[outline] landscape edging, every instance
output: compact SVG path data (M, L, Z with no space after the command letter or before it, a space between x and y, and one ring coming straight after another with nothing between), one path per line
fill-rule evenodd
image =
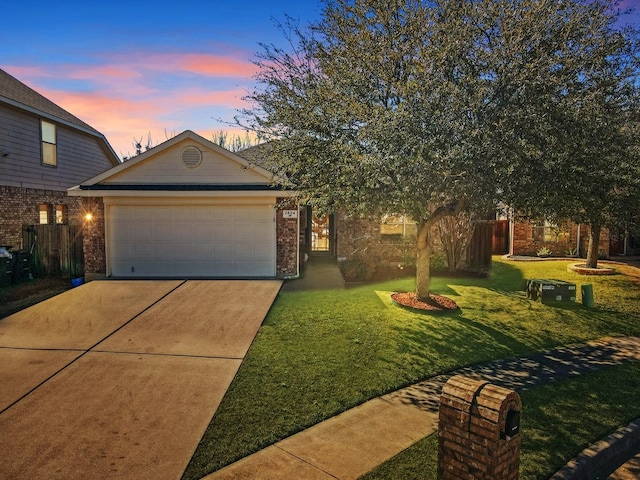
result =
M592 480L606 478L627 461L640 451L640 417L625 426L618 428L615 432L584 450L550 478L549 480Z

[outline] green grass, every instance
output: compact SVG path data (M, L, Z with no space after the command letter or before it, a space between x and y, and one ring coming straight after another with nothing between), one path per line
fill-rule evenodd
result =
M387 293L396 290L412 290L415 284L412 278L342 290L281 294L276 301L185 473L187 479L199 478L257 450L371 398L434 375L468 365L611 335L630 335L640 333L640 306L637 301L640 281L637 271L627 267L620 268L626 275L586 278L567 271L568 262L505 262L495 259L490 279L434 278L431 290L455 300L461 308L456 316L431 316L414 313L392 306ZM524 297L526 278L552 278L576 282L593 284L596 308L588 309L581 306L557 307L531 302Z
M523 407L521 431L522 438L520 476L521 480L545 480L588 446L606 436L617 428L640 416L640 404L637 400L640 389L640 361L627 364L521 393ZM417 443L361 478L363 480L397 480L437 480L437 434L433 434Z

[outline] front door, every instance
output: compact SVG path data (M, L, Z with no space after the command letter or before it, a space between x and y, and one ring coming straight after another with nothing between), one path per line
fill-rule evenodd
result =
M333 223L333 215L326 214L311 210L308 216L309 220L308 230L309 236L310 255L331 255L333 252L333 232L334 228Z

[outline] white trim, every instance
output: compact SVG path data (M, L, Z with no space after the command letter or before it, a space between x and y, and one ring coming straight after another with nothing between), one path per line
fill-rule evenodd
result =
M69 189L67 192L69 196L82 197L90 197L94 198L99 197L105 198L130 197L159 198L178 198L182 197L191 198L201 197L206 198L222 198L245 197L282 197L287 198L297 196L296 192L288 191L260 190L250 190L246 191L230 190L213 190L209 191L195 190L190 191L186 190L82 190L79 185Z

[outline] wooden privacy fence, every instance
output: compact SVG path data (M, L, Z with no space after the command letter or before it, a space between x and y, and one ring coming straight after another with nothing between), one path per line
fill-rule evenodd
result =
M84 275L84 265L82 231L82 226L51 224L43 224L41 225L24 225L23 230L23 245L33 256L32 272L36 276L60 276L64 278L76 278Z
M493 244L493 229L494 225L492 221L480 221L475 224L472 238L467 248L467 265L473 270L485 272L489 271L491 267Z
M492 222L493 224L493 254L500 255L505 254L509 252L509 224L508 220L497 220Z

